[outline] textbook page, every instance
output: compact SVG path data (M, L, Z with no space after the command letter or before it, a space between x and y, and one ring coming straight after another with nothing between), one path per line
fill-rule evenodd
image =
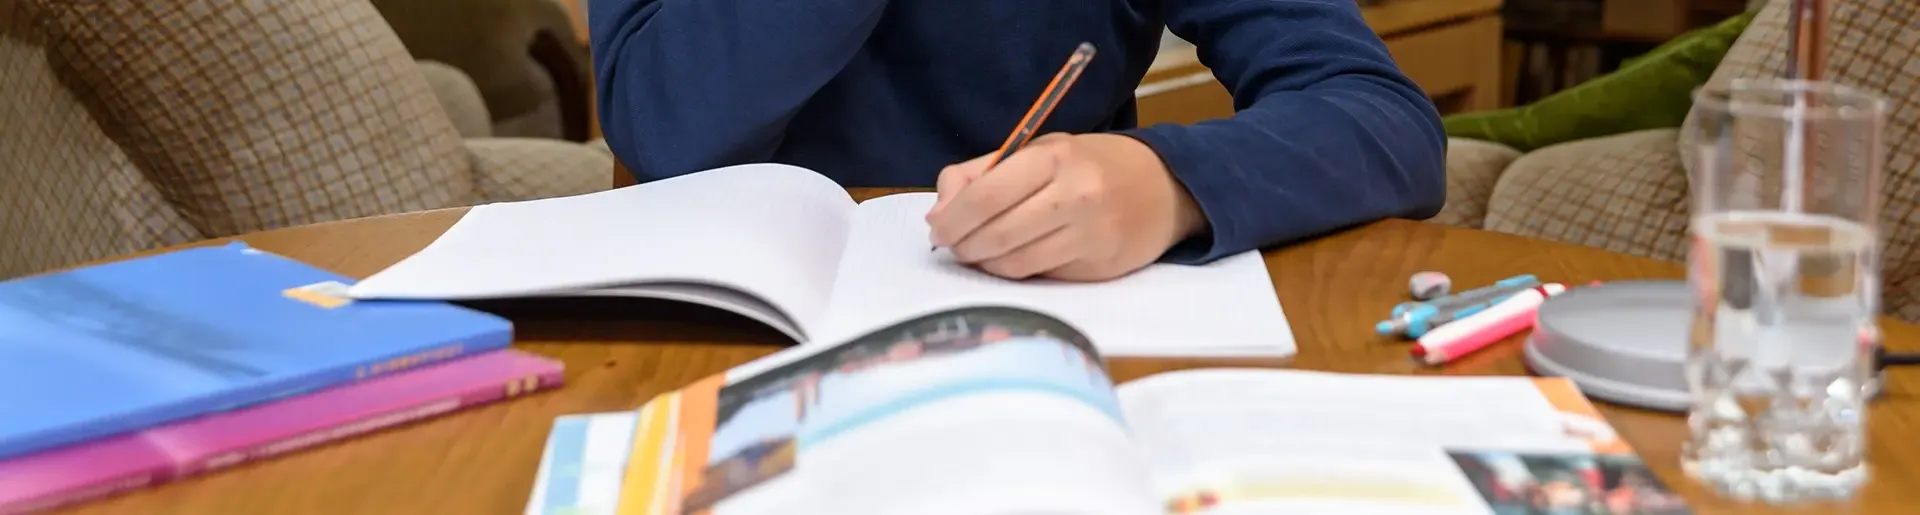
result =
M1158 515L1143 458L1125 431L1120 409L1101 361L1083 337L1058 320L1037 313L1005 308L973 308L932 314L899 323L838 345L795 347L654 400L641 410L641 429L636 436L620 513L758 515L795 513L849 515L1006 515L1011 514Z
M1078 283L1043 280L1012 281L998 278L956 262L946 249L930 250L929 227L923 219L937 198L933 193L908 193L867 200L856 211L825 324L827 335L857 335L881 324L947 308L981 304L1022 306L1057 316L1085 332L1107 356L1182 356L1211 355L1285 357L1295 353L1295 341L1261 257L1256 251L1230 257L1204 266L1157 264L1120 279L1098 283Z
M806 332L822 318L855 204L845 190L831 180L807 169L777 164L750 164L716 169L635 186L577 196L478 205L423 250L358 283L350 292L355 297L458 300L553 295L584 295L603 288L618 288L605 294L649 296L644 283L730 288L765 300Z
M1581 513L1612 513L1600 501L1639 503L1622 513L1685 513L1665 510L1678 503L1678 497L1653 484L1635 491L1623 486L1632 474L1648 482L1654 478L1571 383L1559 379L1358 375L1285 370L1217 369L1159 374L1121 385L1118 393L1136 440L1148 456L1157 493L1175 513L1231 513L1444 514L1531 513L1528 509L1576 509ZM1557 479L1568 487L1551 495L1527 496Z

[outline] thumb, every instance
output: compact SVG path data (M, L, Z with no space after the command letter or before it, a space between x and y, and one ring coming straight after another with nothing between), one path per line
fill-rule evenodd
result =
M948 166L941 171L937 179L936 186L937 199L935 206L929 211L929 216L940 211L963 189L973 181L985 173L992 155L988 154L957 164Z

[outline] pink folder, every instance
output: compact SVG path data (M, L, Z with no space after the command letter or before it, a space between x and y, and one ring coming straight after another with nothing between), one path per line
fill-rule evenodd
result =
M342 386L266 404L198 418L105 439L0 461L0 515L9 515L49 509L235 465L560 385L564 367L557 361L506 349L400 374Z

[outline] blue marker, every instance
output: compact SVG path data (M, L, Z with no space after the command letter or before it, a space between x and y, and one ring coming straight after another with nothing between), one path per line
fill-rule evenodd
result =
M1417 338L1435 327L1476 313L1499 302L1516 293L1538 285L1538 280L1533 275L1527 274L1506 279L1489 286L1431 301L1403 303L1395 307L1393 317L1376 325L1376 331L1383 335L1403 334L1410 338Z
M1522 274L1495 282L1488 286L1456 294L1424 301L1404 302L1397 305L1392 309L1391 317L1397 318L1403 315L1407 310L1426 305L1442 309L1457 304L1463 304L1475 300L1480 296L1499 291L1510 290L1515 287L1528 287L1540 284L1537 278L1531 274Z
M1407 337L1417 339L1433 329L1456 320L1470 316L1498 304L1519 293L1537 288L1537 286L1516 287L1481 301L1449 310L1443 310L1430 316L1412 321L1405 330Z

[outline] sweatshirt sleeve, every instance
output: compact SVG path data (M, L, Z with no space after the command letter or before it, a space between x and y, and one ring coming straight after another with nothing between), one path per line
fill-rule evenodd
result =
M1425 218L1435 215L1445 202L1445 136L1433 103L1393 62L1380 39L1366 24L1353 0L1167 0L1164 8L1171 31L1197 46L1199 58L1231 92L1237 112L1233 117L1183 126L1165 124L1126 131L1155 150L1176 177L1190 192L1210 225L1210 233L1175 246L1163 259L1175 263L1202 263L1258 248L1293 242L1388 217Z
M598 100L599 121L610 149L640 180L657 179L723 166L769 159L797 110L851 61L875 27L887 0L769 0L749 2L702 0L596 0L590 5L589 28Z

